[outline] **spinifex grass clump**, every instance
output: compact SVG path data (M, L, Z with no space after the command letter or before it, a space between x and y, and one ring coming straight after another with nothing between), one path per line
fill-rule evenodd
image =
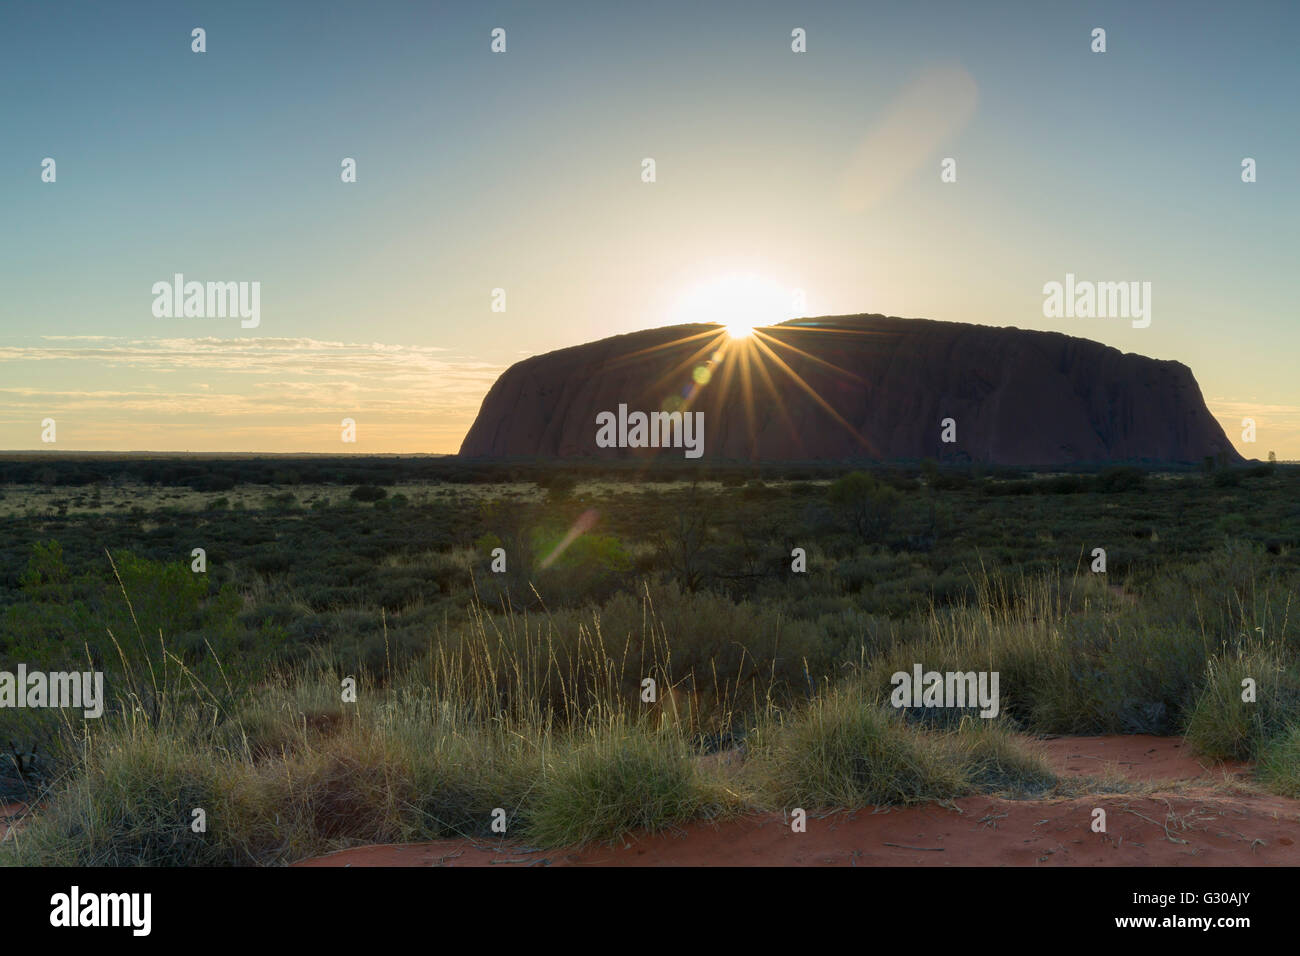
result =
M819 809L922 802L953 797L967 792L968 784L932 738L910 729L896 716L858 694L842 692L815 701L800 721L790 722L775 732L761 789L781 806Z
M1205 680L1187 722L1186 735L1198 752L1217 759L1253 760L1276 737L1283 735L1295 724L1300 707L1300 666L1276 645L1260 641L1249 641L1235 649L1215 655L1207 662Z
M753 738L755 788L774 806L825 809L916 803L948 799L979 791L1043 792L1056 781L1039 759L1026 752L1003 729L978 721L965 721L954 731L927 730L910 725L880 698L856 682L832 689L790 714L774 714L766 718Z
M1028 749L1023 741L1010 732L1005 723L968 717L955 732L947 735L943 741L957 765L961 768L974 789L979 792L1004 793L1016 798L1039 796L1051 790L1058 781L1042 757Z
M241 767L216 753L197 748L176 734L174 726L161 731L143 723L122 720L111 729L84 740L85 754L73 777L57 786L34 820L11 837L0 856L2 862L22 864L96 866L165 865L186 866L235 862L219 843L191 830L192 809L201 808L215 815Z
M740 806L740 798L704 776L690 747L678 731L648 732L612 721L606 727L592 727L582 738L570 740L563 749L557 749L542 774L537 795L531 803L527 828L530 839L543 845L555 846L617 839L636 830L653 831L695 818L717 815Z
M1263 746L1258 759L1259 773L1264 784L1277 793L1293 798L1300 798L1300 724L1296 724L1271 739Z

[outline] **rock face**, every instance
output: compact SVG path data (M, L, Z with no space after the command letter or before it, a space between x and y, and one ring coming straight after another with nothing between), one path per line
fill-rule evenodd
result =
M1040 466L1115 461L1196 462L1223 452L1231 462L1241 460L1206 406L1190 369L1181 363L1151 359L1066 334L869 315L792 320L734 341L717 325L683 325L623 335L526 359L510 367L491 388L459 452L466 457L626 457L657 454L682 457L682 449L601 448L597 444L597 416L600 412L682 410L703 412L703 458L781 461L832 459L923 459ZM955 443L941 441L944 419L955 421Z

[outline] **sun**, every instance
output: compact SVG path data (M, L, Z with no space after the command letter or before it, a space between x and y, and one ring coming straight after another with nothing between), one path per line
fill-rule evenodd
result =
M803 447L800 431L784 405L792 389L780 387L787 381L812 400L841 427L852 434L870 458L876 454L871 442L800 373L798 366L813 363L840 382L867 383L860 377L802 348L812 338L838 331L801 322L778 329L771 326L810 315L804 292L758 276L733 274L698 284L681 296L668 314L675 320L678 334L632 354L643 357L652 353L676 354L671 367L654 385L666 388L663 410L670 414L703 402L715 409L734 406L752 450L758 448L761 419L774 409L799 449Z
M677 303L672 316L675 324L713 324L722 326L732 340L751 339L755 329L777 324L795 316L794 291L774 281L750 274L746 275L728 275L698 284L686 292Z

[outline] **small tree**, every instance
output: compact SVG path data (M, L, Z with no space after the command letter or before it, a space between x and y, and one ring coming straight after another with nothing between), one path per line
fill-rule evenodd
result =
M865 542L869 543L877 540L887 532L893 521L902 497L896 489L881 483L865 472L854 472L835 481L829 488L828 500L843 521L851 526Z
M693 592L704 584L709 555L708 546L712 522L711 510L717 506L702 496L696 482L692 482L688 492L683 495L674 510L674 522L657 536L660 556L685 590Z
M577 487L578 481L574 476L564 473L545 473L537 479L537 486L547 492L549 501L559 502L567 499Z

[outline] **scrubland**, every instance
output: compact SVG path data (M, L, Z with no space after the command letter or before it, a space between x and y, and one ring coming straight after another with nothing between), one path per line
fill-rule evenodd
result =
M205 472L146 483L129 470L84 484L22 472L1 486L0 669L103 670L109 706L97 721L70 710L0 710L0 795L38 808L0 847L3 864L279 864L352 844L505 834L533 846L562 846L752 810L813 810L946 800L979 792L1025 798L1077 792L1023 745L1032 734L1182 734L1205 759L1251 760L1258 788L1300 797L1300 625L1293 602L1300 575L1300 472L1282 465L1155 474L1133 469L1045 476L923 465L853 473L720 469L696 482L652 471L521 468L419 476L378 466L359 484L343 469L226 486ZM933 671L998 671L1002 702L995 720L975 708L891 707L891 676L919 664ZM1095 571L1094 548L1106 550L1106 572Z

